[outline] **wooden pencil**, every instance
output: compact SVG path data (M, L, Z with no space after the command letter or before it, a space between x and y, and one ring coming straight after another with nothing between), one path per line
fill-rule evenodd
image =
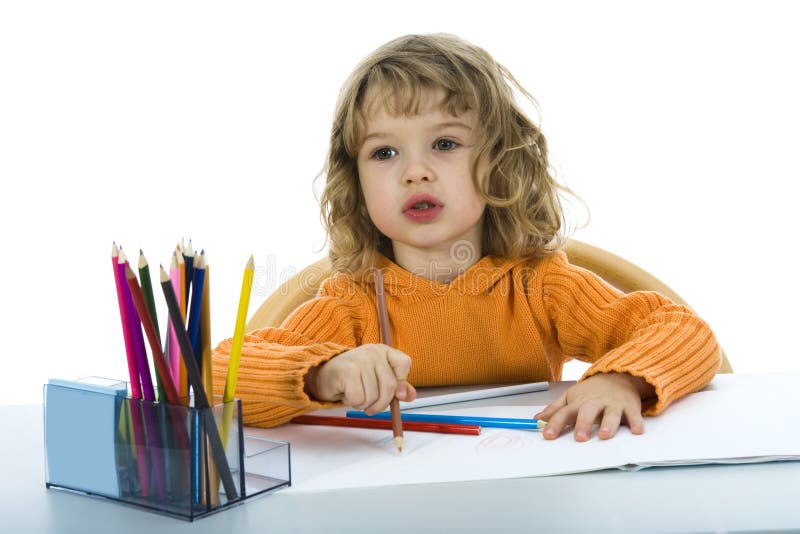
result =
M212 366L211 355L210 304L210 268L208 264L208 259L204 251L201 251L202 264L205 270L205 280L203 287L201 307L200 326L201 367L200 369L204 388L209 393L213 392ZM211 502L212 506L216 506L219 501L218 497L219 491L219 477L215 461L210 461L208 468L208 479L210 482L210 490L208 493L211 498ZM223 439L223 445L227 451L227 440Z
M175 276L172 280L173 288L179 300L181 315L182 319L181 328L185 328L187 314L185 294L185 263L181 249L177 247L172 256L176 264ZM183 358L179 356L178 360L179 378L178 382L180 394L188 397L188 383L185 366ZM180 345L178 345L178 354L180 354Z
M127 258L123 250L119 249L118 268L120 272L120 278L123 283L123 291L127 312L128 320L132 338L139 376L141 383L141 392L144 399L150 401L156 401L155 394L150 372L145 344L139 317L133 302L132 296L129 288L125 282L126 278L126 270L128 266Z
M253 281L254 273L254 260L252 254L245 267L240 293L240 295L231 348L228 368L226 378L223 401L228 402L232 401L234 398L244 334L245 327Z
M144 299L149 316L152 321L157 339L161 336L158 322L148 262L140 248L139 255L138 268L141 292ZM161 373L157 371L156 376L156 383L158 394L158 401L164 401L164 386ZM142 311L137 309L141 319Z
M200 343L200 325L202 297L205 279L205 271L202 264L203 256L185 256L187 267L187 279L191 279L189 286L187 329L192 348L201 377L202 383L202 351ZM205 505L207 479L205 470L200 470L201 465L197 463L196 481L200 484L200 503ZM199 421L194 427L196 433L194 438L199 447L201 438ZM213 465L213 460L208 463ZM214 403L209 399L210 404Z
M157 337L161 336L160 330L158 322L153 291L148 261L147 260L141 249L140 250L138 269L140 282L142 293L152 320Z
M190 303L188 315L187 328L193 351L197 360L198 367L202 367L202 353L200 345L200 320L202 300L203 288L205 280L205 270L202 264L203 256L199 256L193 260L191 291Z
M134 398L141 398L141 390L138 369L130 331L129 321L127 317L127 309L125 303L123 283L118 266L119 250L114 242L112 245L112 260L114 276L124 340L131 388L131 393Z
M388 346L392 346L391 334L389 328L389 321L385 298L385 292L382 271L378 268L375 272L375 288L377 300L377 308L381 338L382 343ZM403 431L403 424L398 400L395 396L390 403L391 419L394 438L398 452L402 452L404 438Z
M160 376L164 389L164 394L169 403L174 404L179 404L179 397L165 360L161 346L159 337L149 311L141 288L136 278L134 271L128 266L126 266L126 275L128 286L131 292L132 298L150 345L157 374Z
M119 250L114 242L112 249L112 260L121 320L128 364L129 376L132 398L141 399L142 395L138 367L131 334L125 295L125 287L124 276L121 275L119 267ZM138 458L137 469L143 495L149 495L149 476L150 470L147 462L145 429L141 411L131 406L131 424L133 435L133 447Z
M227 440L232 416L232 401L234 400L245 327L254 274L254 260L251 254L245 267L242 282L229 359L223 395L223 404L222 434L223 440Z
M195 398L195 405L203 414L206 424L207 433L213 458L217 465L226 495L229 501L235 500L238 496L215 419L209 403L209 399L202 384L201 375L194 357L189 339L185 328L176 326L181 322L180 308L168 274L161 266L160 273L161 286L167 303L169 314L175 325L176 333L185 365L188 379L194 392Z
M212 351L211 344L210 303L210 270L207 257L204 252L201 254L205 271L205 279L201 302L200 328L201 366L201 372L204 386L207 392L213 392L212 366L211 355Z
M190 238L187 247L182 249L182 256L184 260L185 275L184 282L184 292L185 305L188 311L189 305L190 290L194 281L194 263L195 257L192 248L192 242Z
M333 416L301 415L290 420L291 423L302 424L347 427L381 429L392 429L392 422L387 420L365 419L359 419L344 417ZM426 432L471 435L480 435L481 427L477 425L445 424L427 423L418 423L404 422L404 430Z

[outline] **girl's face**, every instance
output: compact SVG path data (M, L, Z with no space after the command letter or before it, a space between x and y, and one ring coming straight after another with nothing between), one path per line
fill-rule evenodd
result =
M476 140L476 116L472 111L454 116L441 110L443 90L428 90L423 93L417 116L393 116L380 103L365 99L369 113L365 118L365 139L359 151L357 164L360 182L370 217L378 229L392 241L396 261L403 266L402 258L452 258L456 254L462 258L467 246L475 252L472 263L481 256L482 222L485 202L474 187L471 168Z

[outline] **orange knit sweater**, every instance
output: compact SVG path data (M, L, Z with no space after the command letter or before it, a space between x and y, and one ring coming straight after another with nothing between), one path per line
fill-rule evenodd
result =
M708 384L720 365L720 350L710 328L690 310L652 292L620 293L591 272L569 264L563 251L541 260L505 260L486 256L448 285L416 276L381 256L379 266L383 269L388 312L395 346L413 358L408 380L415 387L559 380L564 361L571 357L592 363L583 378L602 372L626 372L643 378L654 386L658 398L644 413L657 414L673 400ZM272 427L304 412L337 405L311 400L304 392L304 377L308 369L358 345L380 342L374 286L370 275L357 279L339 273L324 282L317 297L298 307L279 328L269 328L248 333L243 346L236 393L243 401L244 424ZM215 393L222 394L231 343L227 339L213 351Z

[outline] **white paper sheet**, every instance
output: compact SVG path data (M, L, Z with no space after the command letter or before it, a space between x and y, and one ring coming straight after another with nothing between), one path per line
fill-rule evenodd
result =
M533 383L519 384L477 389L473 386L464 388L460 391L452 391L457 388L430 388L420 391L417 398L413 401L409 402L400 401L400 409L403 411L416 409L431 406L485 399L543 391L548 389L548 382L537 382Z
M613 468L633 469L658 465L685 465L703 463L736 463L800 458L800 427L796 410L800 403L799 374L719 375L707 389L679 400L658 417L645 418L645 434L635 437L623 426L612 440L602 441L594 437L588 442L577 444L569 433L553 441L545 441L538 432L485 428L480 436L469 436L406 432L403 453L398 454L389 431L300 425L287 425L273 429L246 429L246 433L292 442L292 488L285 491L316 491L342 488L554 475ZM540 407L508 406L448 410L446 413L507 417L531 417ZM443 409L429 408L418 412L445 413Z

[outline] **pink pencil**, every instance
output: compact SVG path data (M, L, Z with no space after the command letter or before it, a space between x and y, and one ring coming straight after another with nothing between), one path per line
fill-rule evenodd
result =
M130 323L127 303L125 298L126 294L127 284L123 285L124 262L120 271L119 250L114 243L112 249L112 260L120 313L128 363L132 397L141 400L142 394L135 350L130 329ZM137 409L130 410L134 435L134 446L139 460L137 464L143 495L149 495L149 469L145 453L146 441L141 412Z
M169 366L173 381L176 386L179 396L186 396L188 392L181 390L180 373L181 356L176 334L172 322L168 320L169 326ZM173 254L170 264L170 277L173 288L177 293L180 286L180 272L177 265L175 254Z
M119 308L127 359L132 396L135 398L141 398L141 390L139 380L139 374L129 326L129 320L127 316L127 310L125 302L122 283L118 266L118 260L119 252L115 242L112 246L112 261Z
M120 282L125 281L122 290L127 312L129 326L140 379L141 380L142 394L145 400L151 401L155 401L155 394L152 381L150 374L143 334L142 332L140 319L136 311L130 291L127 285L126 270L128 263L124 253L120 248L117 267L119 271Z

